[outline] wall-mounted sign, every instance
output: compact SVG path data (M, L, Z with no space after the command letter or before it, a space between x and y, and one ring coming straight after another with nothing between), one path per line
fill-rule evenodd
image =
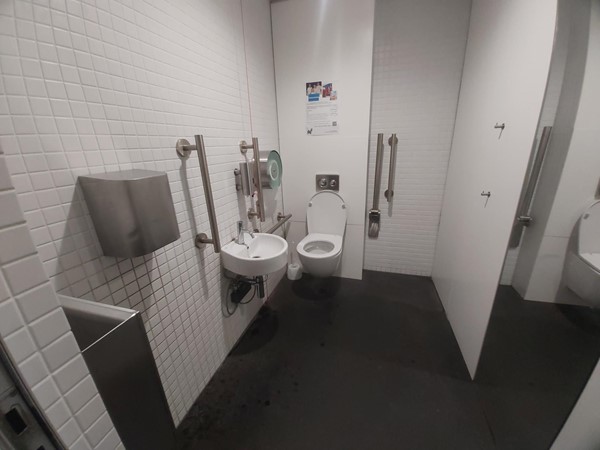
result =
M312 136L333 134L337 134L339 125L338 118L338 94L332 82L324 83L322 81L306 82L306 134Z

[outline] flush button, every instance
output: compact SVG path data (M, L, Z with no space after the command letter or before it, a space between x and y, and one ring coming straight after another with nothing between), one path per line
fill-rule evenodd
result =
M335 174L317 174L315 178L316 184L316 190L319 191L328 190L335 191L339 191L339 175Z

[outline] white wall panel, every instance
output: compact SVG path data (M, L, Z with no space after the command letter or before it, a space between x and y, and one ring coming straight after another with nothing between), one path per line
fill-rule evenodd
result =
M325 2L317 0L284 0L272 4L274 49L280 141L284 170L284 198L287 211L291 212L296 243L306 234L306 210L309 198L315 193L315 175L319 173L340 174L340 194L347 205L348 217L344 254L351 245L354 258L343 256L339 274L344 277L361 278L363 261L365 205L373 43L374 0L332 0ZM307 136L305 130L306 108L306 91L305 82L318 81L333 81L339 97L339 135ZM355 233L358 228L362 233Z
M557 5L555 0L511 1L474 0L473 4L462 83L433 271L433 278L471 375L475 372L500 276L513 220L539 118L547 80L554 37ZM493 125L504 122L506 127L500 140ZM490 191L492 195L488 203L481 191Z

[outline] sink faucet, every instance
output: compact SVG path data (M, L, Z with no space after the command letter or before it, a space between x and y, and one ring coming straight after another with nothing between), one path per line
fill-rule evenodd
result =
M245 233L249 234L252 238L254 238L254 234L251 230L244 229L243 225L243 221L238 221L237 224L237 229L238 235L235 241L237 244L242 245L248 246L245 242Z

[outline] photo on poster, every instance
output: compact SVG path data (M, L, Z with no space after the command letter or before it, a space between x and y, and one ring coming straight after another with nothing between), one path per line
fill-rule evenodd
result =
M306 83L306 87L307 99L310 102L319 101L321 96L322 90L322 82L320 81L316 81L314 82L310 82Z
M313 136L325 135L338 133L338 95L333 82L324 83L321 81L305 82L306 96L306 134Z

